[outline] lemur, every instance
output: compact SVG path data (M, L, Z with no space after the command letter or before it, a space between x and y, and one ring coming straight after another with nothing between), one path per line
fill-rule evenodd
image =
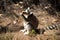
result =
M22 16L24 20L23 24L24 28L24 29L19 31L24 32L24 35L29 34L29 33L33 27L31 23L28 21L28 17L31 15L33 15L32 12L28 11L30 10L29 6L28 9L25 10L22 14Z
M31 12L30 13L30 8L28 6L28 9L27 9L21 14L24 20L23 24L24 28L24 29L19 31L24 32L24 35L29 34L29 33L33 28L34 30L34 26L36 28L33 24L32 26L33 20L31 24L28 20L28 18L33 16L30 16L34 14ZM58 30L58 25L51 25L53 26L48 26L41 29L40 28L40 32L39 30L40 34L42 34L47 30L54 30L52 29ZM37 22L37 24L38 24L38 23Z

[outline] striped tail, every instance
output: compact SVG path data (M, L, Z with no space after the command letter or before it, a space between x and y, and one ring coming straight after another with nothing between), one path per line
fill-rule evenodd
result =
M48 26L42 29L47 30L54 30L52 29L58 30L58 25L51 25L53 26Z
M45 31L50 30L58 30L58 25L51 25L53 26L48 26L41 29L40 30L40 34L43 34Z

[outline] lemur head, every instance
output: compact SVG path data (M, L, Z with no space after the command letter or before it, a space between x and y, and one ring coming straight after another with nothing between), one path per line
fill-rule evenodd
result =
M29 15L33 14L30 10L29 6L25 11L22 12L22 16L23 14L26 19L27 17L28 19Z

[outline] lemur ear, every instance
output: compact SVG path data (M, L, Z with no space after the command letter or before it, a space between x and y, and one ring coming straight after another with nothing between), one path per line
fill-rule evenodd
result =
M30 10L30 7L26 8L29 10Z
M23 4L23 2L21 1L18 3Z

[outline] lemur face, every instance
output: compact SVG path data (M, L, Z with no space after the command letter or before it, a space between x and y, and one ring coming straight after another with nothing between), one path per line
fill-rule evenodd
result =
M25 12L23 12L24 17L27 18L29 17L27 16L31 15Z
M22 16L23 14L25 18L28 18L30 14L31 16L32 12L30 12L29 6L25 11L24 10Z

